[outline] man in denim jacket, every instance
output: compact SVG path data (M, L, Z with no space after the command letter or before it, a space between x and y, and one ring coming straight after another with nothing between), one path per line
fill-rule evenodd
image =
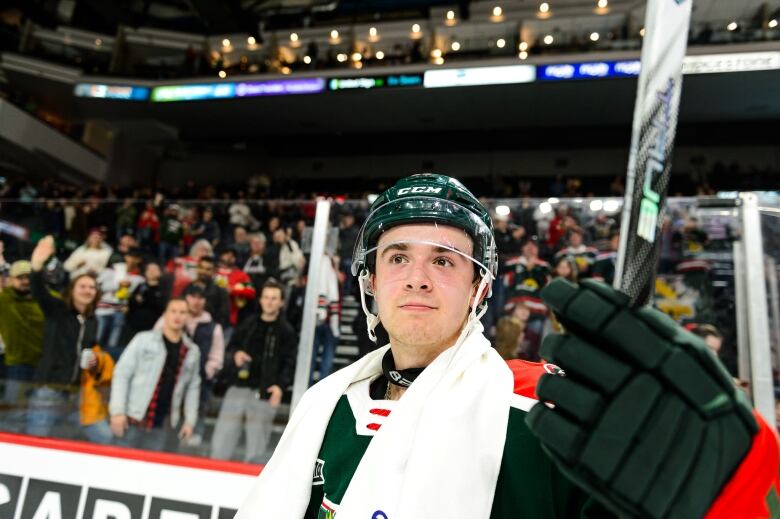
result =
M111 416L111 428L115 435L122 439L119 443L127 446L157 450L164 450L171 447L173 432L178 428L178 440L185 441L191 437L197 420L200 388L200 350L183 332L187 316L187 303L182 299L170 299L163 315L164 323L162 331L147 331L136 334L119 359L114 371L109 409Z

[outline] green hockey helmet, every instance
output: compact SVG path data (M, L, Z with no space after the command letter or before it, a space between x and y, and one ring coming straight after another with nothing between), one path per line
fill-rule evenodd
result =
M476 197L458 180L444 175L427 173L413 175L400 180L392 187L383 192L373 203L368 216L360 231L355 245L351 268L353 275L360 275L364 270L372 271L375 252L380 235L391 228L405 224L434 223L461 229L473 240L473 254L469 257L478 267L477 271L488 275L494 280L497 270L497 255L492 222L488 211Z

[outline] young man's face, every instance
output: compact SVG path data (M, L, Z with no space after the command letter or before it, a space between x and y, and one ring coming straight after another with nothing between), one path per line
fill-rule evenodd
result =
M214 275L215 269L215 264L209 261L204 261L200 260L197 265L197 275L199 280L203 281L212 280Z
M206 301L202 295L188 294L185 298L186 300L188 311L190 315L197 316L201 315L204 310Z
M443 244L469 255L473 253L473 241L461 230L451 227L428 224L395 226L379 238L375 272L372 276L372 282L381 320L393 343L432 349L451 346L455 342L469 313L469 307L474 295L474 274L476 266L468 259L448 249L420 243L392 243L402 240L417 240Z
M267 287L262 290L260 299L260 303L263 314L270 315L276 314L280 311L283 305L283 299L282 292L279 288L273 287Z
M165 326L170 329L177 331L181 331L185 324L188 314L188 307L186 301L174 300L169 302L163 315Z

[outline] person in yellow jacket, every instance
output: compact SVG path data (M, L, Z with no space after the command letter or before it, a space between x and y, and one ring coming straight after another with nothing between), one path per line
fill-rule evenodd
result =
M113 438L108 421L109 416L107 404L114 367L114 360L100 346L96 345L82 353L82 367L80 385L79 414L79 422L85 434L91 441L99 443L113 443Z

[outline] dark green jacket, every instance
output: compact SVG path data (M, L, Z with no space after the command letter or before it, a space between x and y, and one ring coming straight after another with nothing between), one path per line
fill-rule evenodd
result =
M29 294L25 296L21 295L14 289L9 287L0 292L0 333L5 345L5 364L9 366L24 365L34 366L38 364L41 354L44 324L44 315L37 301Z

